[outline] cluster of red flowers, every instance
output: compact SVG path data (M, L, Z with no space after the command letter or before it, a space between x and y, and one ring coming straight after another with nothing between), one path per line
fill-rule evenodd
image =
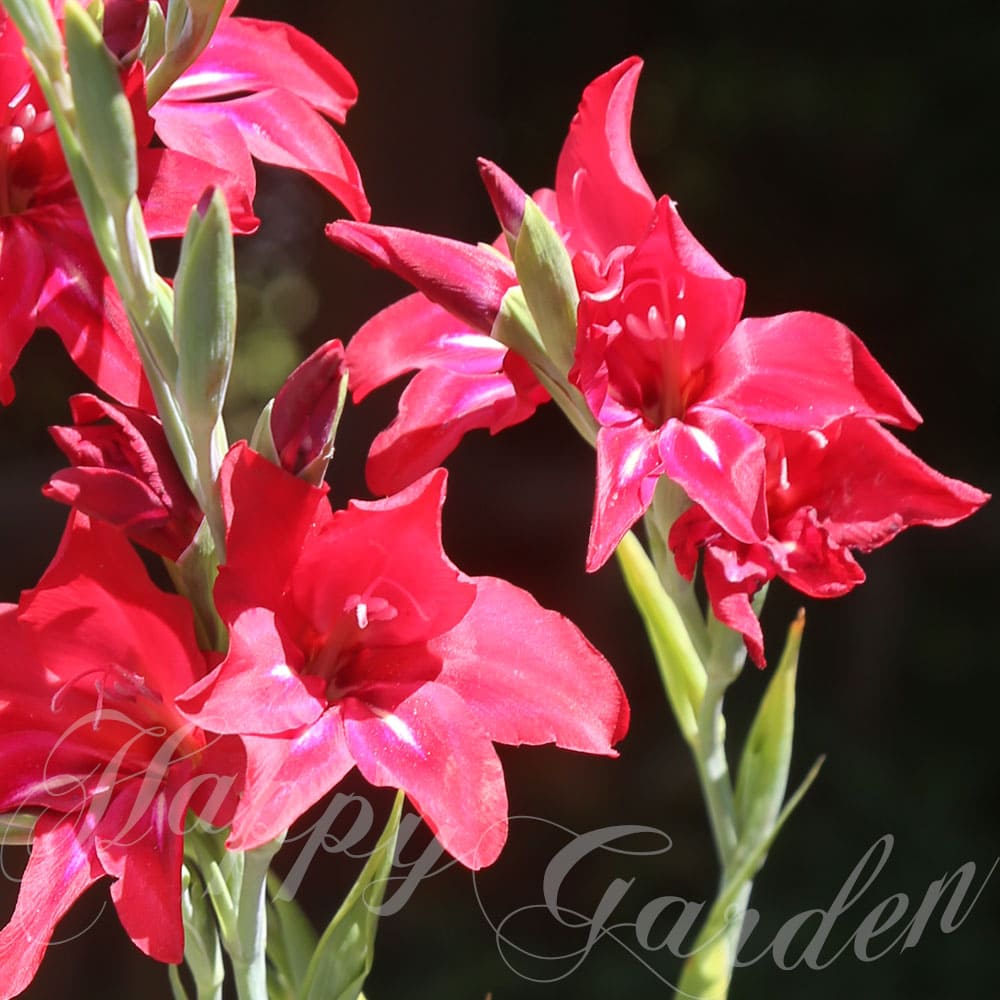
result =
M335 129L357 97L353 79L334 58L291 26L237 17L229 0L209 46L148 110L144 65L135 57L149 5L138 0L107 0L102 25L131 105L138 145L139 193L147 229L153 238L180 236L206 188L224 192L235 233L253 232L254 159L299 169L329 190L357 221L331 224L330 238L411 279L419 291L371 319L346 348L328 343L292 374L269 413L270 455L237 443L225 457L217 480L226 552L213 591L214 611L229 640L214 651L189 601L152 583L133 543L182 565L197 547L204 514L175 461L141 366L126 312L100 260L41 91L5 10L0 19L0 399L13 398L12 368L35 328L49 326L110 401L86 394L72 399L73 426L52 429L73 467L54 474L44 493L72 507L61 546L40 584L0 610L0 812L33 818L32 851L14 913L0 933L0 996L15 996L31 981L58 920L91 883L110 875L112 899L132 940L160 962L182 961L181 878L184 830L191 814L229 832L227 845L241 851L273 841L356 766L371 784L402 789L449 852L472 869L493 862L506 839L507 793L494 744L544 744L610 756L628 726L628 704L611 667L574 625L504 580L464 575L443 552L440 527L447 475L437 467L470 428L502 429L528 418L549 397L530 362L492 336L507 297L522 286L512 247L528 211L528 196L491 163L481 167L504 232L493 249L371 224L358 170ZM587 569L598 569L651 505L655 486L666 476L691 500L668 534L679 571L690 579L700 559L713 612L744 636L753 659L763 664L763 642L750 598L775 575L812 596L840 595L864 579L852 553L877 547L911 524L950 525L983 504L985 495L924 465L885 428L916 426L916 410L852 332L813 312L742 319L744 283L724 270L687 230L670 198L655 198L633 159L628 130L641 63L631 58L588 86L559 159L555 187L533 196L571 261L576 330L563 375L596 431L597 483ZM373 388L416 368L396 419L372 446L367 475L379 498L332 510L321 478L346 376L357 401Z
M835 320L809 311L743 319L744 282L722 268L687 229L670 197L655 198L634 159L628 135L641 61L632 57L587 86L557 164L555 189L536 192L534 199L559 234L571 259L579 301L573 365L566 374L597 422L596 496L586 568L597 570L651 505L655 485L664 476L680 485L692 504L669 530L669 544L680 572L690 580L701 555L707 592L716 617L743 635L752 658L763 666L763 636L750 602L754 594L776 575L810 596L840 596L865 579L852 551L868 552L912 524L949 525L969 515L987 500L980 490L936 472L905 448L883 424L912 429L921 420L915 409L854 334ZM355 400L410 369L419 369L400 399L398 418L373 443L366 474L373 489L399 489L444 459L467 431L480 427L495 432L529 417L547 394L521 359L490 336L507 294L519 283L514 264L498 253L429 235L357 222L336 222L327 228L331 239L398 273L421 290L372 318L347 346ZM481 170L505 234L517 236L527 195L490 163Z
M466 576L444 555L440 525L446 474L434 471L393 495L333 511L315 472L337 416L345 364L340 344L326 344L290 377L270 412L274 463L241 443L230 449L218 478L227 550L214 593L215 609L229 636L225 652L213 651L188 601L153 584L132 543L182 565L195 548L203 514L174 459L144 378L123 305L103 268L45 104L12 21L0 10L0 383L6 401L14 394L10 371L35 328L53 327L77 363L113 401L86 394L72 400L73 425L52 431L73 466L53 476L44 493L72 506L60 549L38 585L0 610L3 663L0 685L0 814L33 820L32 849L14 913L0 933L0 996L15 996L31 981L58 920L89 885L106 875L123 926L142 951L163 962L182 962L181 875L184 833L190 814L229 832L228 846L244 850L273 840L356 766L371 784L403 789L448 851L474 869L494 861L506 838L507 796L495 743L544 744L608 755L627 727L628 705L612 668L571 623L502 579ZM288 25L235 17L229 1L210 45L147 114L143 66L134 57L147 4L113 0L104 6L105 41L117 58L137 129L142 210L152 237L181 236L192 207L209 186L225 192L235 233L253 231L254 158L302 170L332 192L356 219L370 214L356 166L328 120L341 121L357 95L348 72L317 44Z

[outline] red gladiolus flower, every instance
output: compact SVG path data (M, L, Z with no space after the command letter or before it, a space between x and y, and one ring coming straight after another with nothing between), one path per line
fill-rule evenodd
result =
M25 593L19 605L0 608L0 639L4 652L0 677L0 814L21 811L38 816L15 910L0 934L0 997L13 997L29 986L57 922L87 887L104 876L112 876L111 896L125 930L140 949L160 962L180 963L184 948L180 893L185 816L189 808L207 821L224 825L231 817L244 757L236 740L207 736L178 713L174 699L206 672L205 658L196 645L191 610L185 599L163 593L152 584L130 544L114 529L73 513L56 557L36 589Z
M524 361L489 336L504 293L516 280L512 267L486 248L398 229L335 222L326 228L331 240L410 281L422 293L403 300L377 314L356 333L347 346L354 402L360 402L370 391L413 369L418 371L401 398L398 417L372 444L365 476L373 490L386 493L401 489L445 460L467 431L486 427L492 434L529 418L548 396ZM617 248L636 244L647 230L656 202L636 165L629 138L631 111L641 61L633 57L595 80L586 90L558 161L556 190L541 189L532 196L565 239L570 254L587 253L601 260ZM480 160L480 170L504 231L515 236L526 196L509 177L488 161Z
M740 319L745 284L723 270L686 229L673 204L666 198L659 201L652 226L634 250L614 253L594 269L597 258L587 254L575 257L575 273L581 292L575 367L569 378L578 386L599 423L597 487L587 567L591 571L603 564L628 530L649 506L657 480L664 475L676 482L728 532L746 544L766 538L768 525L764 494L764 438L752 425L765 422L793 430L819 429L844 416L871 417L912 428L920 417L854 334L832 319L812 313L795 313L764 319Z
M175 562L192 540L204 516L184 479L171 452L159 418L142 410L111 404L84 393L69 400L75 427L50 427L54 440L74 466L54 474L42 492L48 497L68 504L91 517L106 521L124 531L132 540Z
M371 390L415 368L417 372L400 397L398 418L372 442L366 467L366 478L372 491L386 495L407 486L444 461L468 431L483 428L493 434L528 419L548 397L526 362L487 334L470 328L419 292L405 298L376 314L350 339L346 354L353 400L359 403Z
M326 119L342 124L357 98L357 85L342 64L316 42L287 23L231 16L238 0L228 0L208 47L150 110L159 137L171 149L180 150L236 174L252 198L256 181L252 159L305 172L335 196L354 218L367 220L371 214L358 169L347 147Z
M506 838L507 809L504 779L493 743L556 743L565 748L609 755L627 727L628 711L623 692L609 665L564 617L541 608L527 593L499 579L466 577L451 564L440 547L440 516L445 477L441 469L394 497L374 502L353 501L345 511L331 512L325 493L278 469L242 445L235 447L223 464L222 481L229 522L226 560L216 587L216 603L232 637L226 660L182 701L189 718L214 732L240 734L248 756L247 786L233 821L231 847L249 848L275 837L355 767L374 785L403 788L450 854L474 869L494 861Z
M35 329L45 325L55 330L78 366L103 389L126 404L152 405L125 312L100 259L62 154L51 116L22 51L24 43L6 12L0 9L0 317L0 402L9 403L14 394L10 372ZM190 210L206 187L216 185L225 191L236 231L249 232L256 226L247 197L230 173L178 152L148 148L153 128L143 108L141 67L137 67L126 77L126 89L132 100L139 142L140 196L151 237L179 236L183 233Z
M672 526L669 542L681 573L691 579L700 552L704 553L703 574L715 617L743 635L752 658L760 667L764 665L763 636L749 599L762 586L777 575L810 597L841 596L866 578L852 551L868 552L881 546L910 525L948 526L970 515L988 499L988 495L960 481L946 477L923 463L874 420L848 418L809 432L763 428L767 446L767 503L770 533L762 540L748 543L725 531L701 505L690 508Z
M489 335L505 294L516 282L513 266L500 250L396 228L339 221L327 226L327 236L334 242L411 281L420 291L380 311L354 335L346 348L353 400L358 403L371 391L407 371L418 370L400 400L398 417L371 445L365 476L372 490L386 495L405 487L440 464L452 452L466 432L484 427L492 434L527 419L548 397L526 362Z

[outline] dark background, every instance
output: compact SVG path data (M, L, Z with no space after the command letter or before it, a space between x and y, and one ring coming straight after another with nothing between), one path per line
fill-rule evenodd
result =
M493 239L497 228L475 170L477 154L496 160L528 189L552 183L558 151L584 85L629 53L645 57L634 120L635 153L655 193L677 198L688 224L723 265L748 281L748 314L765 315L802 308L830 313L856 330L924 415L926 424L905 441L937 469L997 491L996 174L996 62L1000 26L992 3L846 3L808 7L793 3L491 2L312 4L244 2L240 14L289 19L337 54L356 77L362 97L343 132L361 167L376 220L470 240ZM383 921L368 998L548 999L665 996L679 964L665 951L645 951L629 928L645 903L667 894L698 901L713 896L715 866L693 769L667 711L639 625L613 564L590 578L583 571L594 458L551 407L495 439L476 434L453 456L445 521L446 549L467 573L504 575L575 619L616 666L633 703L633 726L616 762L578 757L548 748L503 750L512 811L583 832L615 824L649 824L672 837L672 850L658 858L605 853L583 860L567 885L565 902L591 914L613 879L635 880L612 917L618 939L599 939L572 975L573 960L543 961L503 952L532 981L505 965L475 890L493 921L540 901L544 864L566 842L551 825L517 820L497 866L475 879L455 867L424 882L400 913ZM828 905L861 856L885 833L895 838L891 858L875 881L835 927L823 957L832 956L879 901L905 892L912 916L932 882L974 861L976 891L998 855L995 627L998 514L994 505L945 533L917 528L863 561L870 581L836 603L810 601L801 669L793 782L824 752L824 772L777 843L753 894L763 922L747 952L758 953L785 919ZM258 236L241 243L241 361L234 389L233 426L242 429L300 356L329 336L343 338L405 287L326 244L321 230L339 208L304 177L261 169ZM18 399L0 415L3 600L36 582L55 548L65 512L37 492L61 462L43 427L67 420L66 395L86 388L50 334L38 335L17 370ZM992 880L958 930L943 935L936 915L915 947L864 965L849 950L823 971L782 971L769 958L738 972L731 997L898 997L947 999L983 995L997 970L998 882ZM108 907L93 929L51 950L28 997L168 995L165 972L137 953ZM367 443L394 411L395 388L346 413L331 479L336 503L365 493L361 472ZM321 854L298 896L318 924L332 916L359 863ZM582 948L587 938L535 913L507 926L513 943L552 957ZM768 678L750 668L730 695L731 745L737 746ZM764 612L770 655L799 601L778 583ZM104 884L91 892L59 930L67 938L85 929L108 900ZM23 866L23 852L7 851L3 860L11 877Z

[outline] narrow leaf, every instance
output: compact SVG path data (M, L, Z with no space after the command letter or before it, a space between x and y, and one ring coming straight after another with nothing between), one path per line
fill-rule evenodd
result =
M399 791L386 826L374 850L344 902L324 933L312 958L301 996L303 1000L357 1000L372 966L374 955L373 948L380 907L393 861L404 795Z

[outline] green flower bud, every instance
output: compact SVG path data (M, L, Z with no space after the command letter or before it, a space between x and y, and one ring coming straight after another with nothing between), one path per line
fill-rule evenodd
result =
M515 244L513 259L517 276L546 353L559 375L565 378L573 364L577 332L576 316L579 297L569 255L563 242L540 208L530 198L525 201L524 214Z
M132 112L121 85L117 63L105 45L99 29L86 11L73 0L68 0L65 9L65 36L80 146L94 184L115 215L123 214L132 196L136 192L138 175L135 132Z
M174 291L174 335L178 357L177 378L175 392L180 408L196 439L202 441L210 434L221 414L232 366L236 329L236 304L233 245L229 215L222 192L215 190L206 193L191 214L182 244Z

